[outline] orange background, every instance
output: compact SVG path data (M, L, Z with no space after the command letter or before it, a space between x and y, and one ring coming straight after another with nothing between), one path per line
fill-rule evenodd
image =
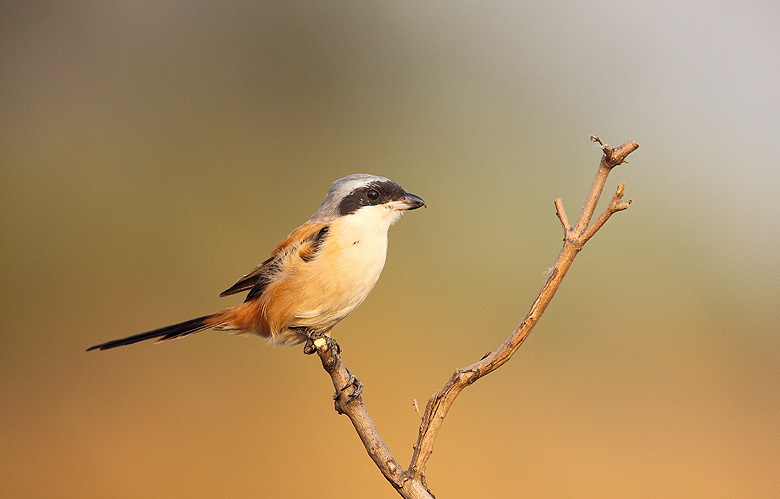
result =
M330 381L315 358L256 339L211 332L160 345L145 343L106 352L83 352L90 345L208 313L239 302L216 295L264 258L279 240L314 212L332 181L353 172L387 175L427 201L429 208L410 213L391 229L388 264L367 302L334 330L348 366L364 383L366 404L397 459L407 464L420 420L415 411L454 371L499 345L520 321L560 249L561 232L552 201L561 196L572 220L580 209L601 152L587 138L595 133L614 146L633 138L641 147L611 177L606 198L621 181L633 206L613 218L582 252L539 325L510 364L464 391L445 421L426 475L438 497L771 497L780 489L780 258L777 140L780 135L780 10L775 2L683 2L670 2L436 3L208 2L26 2L2 6L0 22L0 137L3 328L0 364L0 483L6 497L396 497L366 455L348 420L332 411Z

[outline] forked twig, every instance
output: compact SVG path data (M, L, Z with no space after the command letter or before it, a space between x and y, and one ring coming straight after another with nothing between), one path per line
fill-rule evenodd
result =
M426 405L410 465L406 470L402 469L379 434L362 400L353 384L354 379L344 365L339 352L329 346L329 342L317 340L315 346L324 368L330 375L337 392L334 398L337 412L349 416L368 453L385 477L404 498L434 498L427 486L425 472L437 434L448 411L461 391L467 386L500 367L508 361L528 336L553 297L574 259L587 241L605 224L612 214L626 209L632 201L622 202L624 184L620 184L607 207L591 226L590 222L610 172L614 167L627 162L625 157L638 148L637 142L629 141L614 149L603 143L598 137L592 136L591 140L601 145L603 153L596 175L583 208L573 228L570 224L561 199L555 199L556 214L564 229L564 243L556 261L542 287L522 322L508 338L495 350L469 366L456 370L441 390L433 394Z

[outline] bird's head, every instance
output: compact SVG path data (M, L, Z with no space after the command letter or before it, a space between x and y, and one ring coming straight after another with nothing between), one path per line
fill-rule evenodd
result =
M425 206L425 202L419 197L406 191L398 184L384 177L367 174L353 174L335 181L330 188L325 200L311 219L319 221L334 220L341 217L357 215L370 218L376 218L378 222L385 222L388 227L399 218L404 211L416 209Z

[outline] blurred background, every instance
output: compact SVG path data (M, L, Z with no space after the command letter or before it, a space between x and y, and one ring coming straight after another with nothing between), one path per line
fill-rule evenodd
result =
M405 466L409 461L422 407L451 374L499 345L520 322L560 250L561 232L552 201L561 196L572 221L580 210L601 154L587 138L594 133L613 146L635 139L641 146L610 178L604 202L623 181L631 208L614 216L581 253L543 319L510 363L464 392L446 419L426 476L438 497L772 497L780 491L780 220L778 146L780 135L780 3L756 0L739 1L545 2L31 2L3 3L0 19L0 211L3 333L0 354L0 482L6 497L397 497L369 459L348 420L333 411L330 381L316 358L260 340L211 331L176 342L85 353L85 347L233 306L243 298L216 295L265 258L278 241L315 211L333 180L358 171L388 176L429 203L391 228L388 263L368 301L334 330L350 370L365 383L364 399L386 442Z

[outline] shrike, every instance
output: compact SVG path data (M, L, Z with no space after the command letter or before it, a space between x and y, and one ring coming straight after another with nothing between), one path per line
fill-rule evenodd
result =
M293 231L272 251L271 256L219 295L224 296L250 290L243 304L219 312L132 336L92 346L88 350L104 350L149 339L167 340L178 338L209 329L223 330L241 334L252 334L267 338L271 342L291 346L328 334L332 328L362 303L377 281L385 263L388 229L406 211L426 206L422 198L407 192L398 184L386 178L367 174L354 174L335 181L330 188L323 203L308 221Z

